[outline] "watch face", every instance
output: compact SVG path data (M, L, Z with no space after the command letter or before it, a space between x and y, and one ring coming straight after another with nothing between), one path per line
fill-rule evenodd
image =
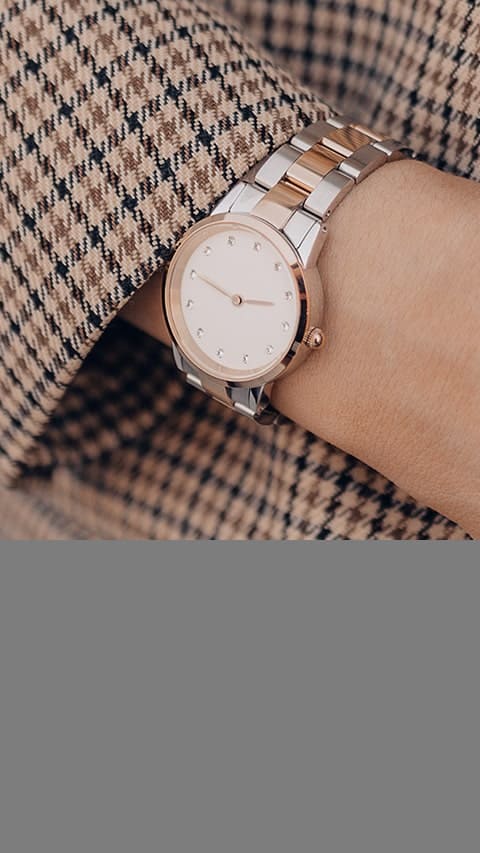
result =
M243 381L266 375L283 362L294 346L302 314L302 294L298 275L286 255L283 238L268 228L257 229L247 224L224 220L198 227L183 241L172 262L167 279L165 298L167 317L174 337L189 360L204 372L227 381Z

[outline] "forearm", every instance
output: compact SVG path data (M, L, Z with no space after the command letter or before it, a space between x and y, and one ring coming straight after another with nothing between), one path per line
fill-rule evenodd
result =
M274 404L299 424L371 465L418 499L462 524L473 536L480 536L480 456L477 437L480 418L480 349L478 341L480 298L477 280L480 263L480 246L474 229L480 215L480 187L445 175L420 164L404 162L383 167L348 196L329 222L329 238L319 263L326 296L326 318L327 347L311 356L297 371L274 385ZM157 281L153 281L127 308L126 318L166 341Z

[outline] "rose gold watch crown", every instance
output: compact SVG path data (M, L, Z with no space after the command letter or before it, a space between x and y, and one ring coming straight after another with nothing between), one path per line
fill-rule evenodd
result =
M305 345L311 349L319 349L323 347L325 343L325 336L322 330L318 327L310 328L304 338Z

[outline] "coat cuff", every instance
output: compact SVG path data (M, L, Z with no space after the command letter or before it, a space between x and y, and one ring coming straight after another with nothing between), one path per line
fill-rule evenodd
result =
M101 3L91 0L61 5L49 15L35 2L13 5L0 34L4 58L0 81L4 106L1 120L0 260L2 277L0 304L1 366L0 477L7 482L35 455L35 444L62 394L98 337L127 300L170 257L178 239L191 224L202 217L239 177L306 123L329 112L321 101L256 52L231 25L188 0L155 3Z

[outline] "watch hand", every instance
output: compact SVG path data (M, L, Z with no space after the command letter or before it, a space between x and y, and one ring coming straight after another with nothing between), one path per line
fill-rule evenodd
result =
M197 273L197 277L205 283L213 288L231 300L233 296L217 284L208 278L204 276Z
M246 299L236 294L233 295L214 282L210 279L197 273L197 278L213 288L223 295L232 300L235 305L239 306L242 304L247 304L265 306L274 306L276 303L264 300Z
M272 306L272 308L275 304L274 302L263 300L247 299L243 299L242 297L242 302L243 304L247 304L265 306Z

